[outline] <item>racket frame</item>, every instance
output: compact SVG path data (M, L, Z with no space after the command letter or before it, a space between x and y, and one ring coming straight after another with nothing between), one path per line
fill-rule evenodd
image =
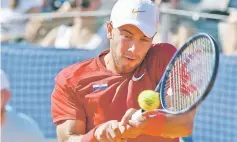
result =
M218 70L219 62L219 49L214 39L211 35L204 33L201 33L197 34L188 39L186 43L174 54L166 68L159 83L155 89L156 92L159 92L160 96L160 101L163 108L164 109L157 109L160 111L165 113L174 114L181 114L191 110L194 108L204 100L210 91L214 84ZM214 61L215 59L215 64L213 67L213 73L211 77L210 81L205 90L205 91L201 97L199 97L195 103L188 107L179 111L171 111L166 109L165 98L164 96L166 95L165 92L165 85L166 79L167 79L172 67L175 62L177 58L188 46L190 44L195 40L202 37L207 38L211 41L211 44L214 50L213 59Z

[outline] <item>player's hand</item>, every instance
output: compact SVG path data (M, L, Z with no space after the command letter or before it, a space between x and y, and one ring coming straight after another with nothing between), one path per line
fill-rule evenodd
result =
M122 119L121 124L125 126L126 126L125 132L123 133L124 137L129 138L135 138L141 134L144 134L154 136L160 136L160 135L164 129L165 125L165 115L156 110L142 113L140 117L139 117L135 120L131 120L132 115L138 110L134 109L131 109L129 110L128 110ZM139 109L138 111L140 111Z
M128 110L127 110L121 121L121 125L125 127L125 130L123 134L123 137L128 138L135 138L141 134L142 134L143 130L146 125L146 117L140 116L142 117L140 117L136 120L131 120L132 115L137 111L139 110L137 110L132 108Z
M110 121L109 121L99 126L96 130L94 134L95 138L100 142L125 142L127 141L126 138L123 137L122 134L124 132L125 128L122 126L121 125L117 120L112 120Z

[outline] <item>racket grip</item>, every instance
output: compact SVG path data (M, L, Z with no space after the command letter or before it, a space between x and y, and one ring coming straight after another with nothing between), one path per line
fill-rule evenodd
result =
M144 111L144 110L141 109L137 111L132 115L131 120L136 120L141 116Z
M142 114L143 112L144 114L145 110L141 109L137 111L132 115L131 120L137 120ZM155 109L163 113L167 113L165 110L161 109ZM156 116L158 115L154 114L152 115L147 115L151 118Z

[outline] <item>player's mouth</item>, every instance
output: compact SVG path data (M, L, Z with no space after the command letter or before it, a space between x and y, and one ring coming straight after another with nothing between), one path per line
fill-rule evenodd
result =
M127 60L131 61L135 61L136 59L132 57L128 56L124 56Z

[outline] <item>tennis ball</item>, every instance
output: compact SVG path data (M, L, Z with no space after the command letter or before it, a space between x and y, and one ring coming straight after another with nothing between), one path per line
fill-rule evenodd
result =
M138 99L139 107L140 105L141 109L145 110L146 111L150 111L155 109L159 107L160 103L159 94L157 92L150 90L147 90L143 91L139 94Z

